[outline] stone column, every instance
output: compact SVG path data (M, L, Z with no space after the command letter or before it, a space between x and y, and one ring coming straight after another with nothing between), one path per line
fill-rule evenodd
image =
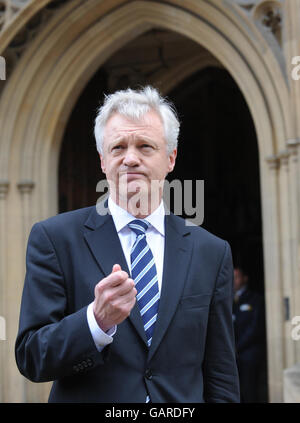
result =
M18 185L19 192L21 193L22 203L23 235L24 257L25 257L28 238L33 223L34 215L34 207L32 203L32 196L35 185L34 181L28 180L23 180ZM51 383L33 383L26 379L25 384L25 394L26 402L47 402L50 387ZM25 267L24 269L24 275L25 273Z
M287 369L285 369L284 374L284 402L289 403L300 403L300 364L297 364Z
M34 187L34 182L32 181L23 181L18 184L19 193L20 192L21 193L22 203L23 232L24 248L24 256L25 254L25 250L31 226L32 221L31 214L30 199L31 201L31 194Z
M300 160L298 160L298 154L300 138L300 36L300 0L287 0L283 2L285 19L284 20L284 31L283 46L286 59L286 66L287 80L289 85L290 99L290 112L292 123L292 127L290 133L290 138L287 142L291 155L290 181L290 185L292 189L290 200L292 225L292 237L291 241L292 263L294 276L293 281L293 296L292 300L293 310L293 315L300 315L300 268L300 204ZM300 362L300 341L292 341L294 344L294 361L293 365ZM292 329L292 325L290 325L290 332Z
M300 70L300 4L299 0L283 1L285 17L284 26L284 41L283 45L286 58L286 69L289 87L290 89L290 106L292 122L293 127L290 142L298 144L300 137ZM299 177L297 177L298 185L298 222L300 218L300 186ZM298 159L298 171L297 175L300 175L300 162ZM298 239L300 243L300 224L298 227Z
M284 315L283 313L284 325L285 362L285 368L292 366L295 362L295 358L294 343L291 336L291 319L294 314L294 299L293 266L293 250L292 246L293 242L293 234L295 222L293 223L292 198L296 191L293 193L293 186L295 182L291 180L291 167L289 150L288 149L281 152L279 155L280 162L279 183L280 216L281 242L281 266L283 293Z
M33 181L27 180L19 182L18 187L20 194L21 192L22 214L23 241L23 245L24 257L25 257L28 238L32 226L33 220L33 214L32 212L34 208L32 204L32 195L35 184ZM47 399L49 388L48 390L47 384L39 384L33 383L26 379L25 384L25 394L26 402L45 402ZM25 267L24 269L24 275L25 273Z
M271 402L282 402L283 398L282 373L283 373L285 357L283 341L284 335L283 319L282 282L280 259L280 217L278 199L278 185L280 161L277 156L266 157L267 167L262 166L262 177L265 181L268 180L268 190L264 192L264 196L263 200L264 206L264 223L263 227L264 241L265 287L266 319L267 334L268 368L268 375L269 397ZM278 227L278 231L273 229Z
M291 247L293 274L293 296L291 299L292 303L291 312L291 319L295 316L300 316L300 271L299 267L300 263L299 256L300 251L299 238L298 236L300 223L299 218L299 157L300 139L291 139L287 142L290 153L290 173L289 184L291 188L290 202L291 224L292 231L291 232ZM295 360L296 363L300 363L300 343L294 340ZM289 329L292 330L293 326Z
M299 0L289 0L283 2L284 14L283 39L283 47L286 59L286 69L288 81L290 87L291 105L291 111L294 125L295 137L300 137L300 118L299 120L300 112L300 69L298 65L300 64L300 24L299 26L300 18L300 4Z
M6 253L6 199L9 187L9 182L2 180L0 183L0 313L1 323L5 327L1 327L0 340L0 379L3 380L4 378L4 363L5 353L6 331L6 324L5 301L5 291L6 269L6 262L7 264ZM0 384L0 403L4 402L4 388L3 384Z

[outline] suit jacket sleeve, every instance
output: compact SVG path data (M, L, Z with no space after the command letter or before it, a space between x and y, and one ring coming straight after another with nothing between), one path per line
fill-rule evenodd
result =
M239 383L236 362L234 336L232 320L233 286L233 269L231 251L228 243L226 241L224 256L218 274L215 286L214 294L211 303L208 322L205 355L203 368L204 380L204 397L206 402L239 402L240 398L239 393Z
M37 382L49 381L88 370L104 362L105 352L99 353L96 348L88 326L85 307L73 313L69 313L68 295L65 285L64 276L54 247L42 223L38 223L33 227L29 238L26 259L27 269L22 299L18 334L15 347L15 352L17 364L21 373L30 380Z

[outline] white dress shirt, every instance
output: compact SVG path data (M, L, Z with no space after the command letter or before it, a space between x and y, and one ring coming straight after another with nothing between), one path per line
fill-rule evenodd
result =
M162 201L158 208L150 215L145 220L151 224L146 232L146 240L152 252L156 266L157 272L159 291L161 290L163 270L164 248L165 227L164 226L165 211L163 203ZM130 252L136 238L136 234L128 227L128 223L137 218L132 216L128 211L120 207L109 197L108 202L108 206L116 228L128 267L131 273L131 267ZM87 307L87 320L93 338L97 348L100 351L107 345L113 341L113 335L116 333L117 327L115 326L105 333L101 329L98 325L94 316L93 309L93 302Z

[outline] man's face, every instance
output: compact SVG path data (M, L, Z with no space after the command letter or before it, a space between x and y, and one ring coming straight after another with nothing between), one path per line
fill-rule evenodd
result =
M248 278L239 268L235 268L237 269L234 269L234 291L237 291L243 287L248 282Z
M133 196L136 192L149 196L151 192L151 181L163 181L168 173L172 171L174 167L177 152L175 149L169 156L167 153L167 146L164 135L164 130L162 122L158 114L153 111L149 111L137 122L126 118L118 113L113 114L108 121L105 127L103 141L103 153L100 157L102 170L105 174L110 186L110 192L114 201L118 204L122 204ZM162 189L159 195L161 200Z

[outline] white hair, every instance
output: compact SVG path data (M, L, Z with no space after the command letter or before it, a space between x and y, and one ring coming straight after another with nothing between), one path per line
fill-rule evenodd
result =
M139 90L135 90L131 89L121 90L106 96L103 104L99 109L95 121L94 132L98 152L102 154L104 128L109 118L116 112L132 120L140 120L144 114L152 110L158 113L162 120L167 146L167 151L170 155L173 150L177 148L179 131L180 124L174 107L167 99L162 97L156 89L150 86L147 86Z

